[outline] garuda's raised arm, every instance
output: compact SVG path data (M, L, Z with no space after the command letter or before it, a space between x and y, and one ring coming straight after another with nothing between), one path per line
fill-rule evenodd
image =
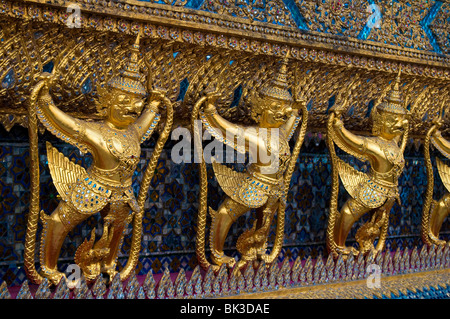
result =
M220 116L215 106L216 102L219 97L218 93L211 93L206 96L206 100L199 100L198 104L205 101L205 106L203 110L200 114L200 117L206 128L210 134L220 141L228 145L241 152L248 151L250 145L258 145L258 136L256 130L245 126L233 123Z
M432 138L431 140L433 144L442 154L448 158L450 158L450 142L448 141L443 137L442 138L441 132L440 130L436 130L432 136Z
M60 139L77 147L84 153L89 151L89 142L86 137L95 133L89 131L85 121L73 117L59 109L55 104L49 92L49 86L52 80L52 75L48 73L42 73L40 82L32 89L30 100L32 106L36 108L37 116L41 123L53 134Z
M346 152L362 160L367 160L369 155L368 150L368 145L366 137L357 135L351 132L344 127L344 123L340 117L341 113L338 111L332 111L336 114L333 123L333 130L329 134L331 133L333 140L338 146L340 148Z

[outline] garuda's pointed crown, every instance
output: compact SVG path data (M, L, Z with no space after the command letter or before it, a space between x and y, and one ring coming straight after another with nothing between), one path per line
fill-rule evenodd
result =
M288 73L288 58L289 52L288 55L280 62L280 66L275 76L268 81L261 87L259 91L260 95L290 102L294 102L291 93L289 92L288 79L287 81Z
M145 87L140 80L142 76L139 70L138 60L139 54L139 44L140 36L139 33L133 46L132 44L130 58L129 60L120 74L112 78L108 83L110 87L118 89L128 93L131 93L139 95L146 96L147 92Z
M407 114L407 112L403 105L404 105L403 100L401 96L400 85L400 79L401 71L400 69L397 76L393 87L388 93L384 100L377 106L377 110L398 114Z

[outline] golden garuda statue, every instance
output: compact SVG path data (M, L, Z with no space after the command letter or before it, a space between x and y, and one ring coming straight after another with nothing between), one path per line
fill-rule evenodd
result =
M125 280L135 269L140 249L143 211L147 193L161 150L170 133L173 113L172 106L162 90L152 90L149 73L147 79L147 89L142 82L138 63L139 53L139 35L131 48L131 54L123 71L111 79L106 88L98 88L99 96L96 107L99 114L104 120L88 121L73 117L57 108L49 92L55 75L46 73L42 74L40 80L32 89L29 108L29 125L31 166L31 201L28 219L24 258L27 275L33 282L40 283L44 277L55 285L65 275L57 270L57 262L63 242L69 231L93 214L100 213L104 224L101 238L95 242L95 228L92 232L90 240L86 240L79 246L75 255L75 261L82 271L87 281L93 281L101 273L109 275L110 279L117 274L116 262L126 226L133 220L132 243L128 261L120 273L120 279ZM94 163L86 169L72 162L49 143L47 143L47 153L48 163L53 182L61 199L56 209L49 215L39 210L39 157L38 153L37 118L51 132L63 141L75 146L83 153L91 153ZM166 107L166 123L144 173L137 200L132 188L132 177L140 160L141 152L140 144L150 137L161 118L159 108L162 102ZM37 228L39 217L43 225L39 252L40 272L37 271L34 260ZM146 104L147 91L151 92Z
M439 239L439 234L443 223L450 211L450 193L445 194L438 201L433 200L434 178L433 167L430 154L430 141L439 152L447 158L450 158L450 142L443 138L439 128L443 125L444 101L441 108L440 114L437 119L433 121L431 128L429 129L425 138L424 147L424 155L427 174L427 188L425 196L422 215L421 236L425 244L430 245L443 245L447 242ZM436 156L436 164L439 175L446 190L450 192L450 167Z
M350 94L354 83L338 95L337 103L342 103L330 109L330 114L327 126L327 137L332 165L332 190L329 216L327 230L327 248L336 258L340 253L345 258L350 253L357 255L361 253L365 254L372 250L381 251L384 247L388 226L390 210L396 201L400 204L400 200L398 192L398 179L402 172L405 164L403 154L409 131L408 110L404 107L400 90L400 71L392 87L382 102L374 106L371 112L372 125L372 136L361 136L353 134L345 128L341 117L343 110L348 107ZM362 161L369 161L371 170L367 173L357 170L337 156L334 144L347 153ZM358 229L355 237L360 249L345 246L346 240L353 224L368 213L372 214L367 222ZM338 210L339 177L351 197L345 203L339 212ZM373 243L377 237L378 242L375 248Z
M199 99L193 108L192 123L195 139L201 130L194 124L199 116L207 131L219 141L235 149L240 154L249 153L252 159L244 172L239 172L212 159L213 170L220 186L226 195L216 212L210 207L211 224L209 237L212 265L208 260L205 253L205 244L207 204L207 176L205 160L200 147L196 147L196 155L201 159L200 168L200 192L196 248L197 258L201 266L206 269L211 266L216 270L223 264L240 269L250 262L258 263L258 259L270 264L279 255L284 237L284 226L286 195L307 127L308 113L305 102L301 99L294 100L288 89L288 57L281 62L274 76L262 85L258 92L254 91L250 96L251 116L257 124L253 126L244 126L230 122L218 114L215 104L219 97L217 93L211 92ZM251 209L256 209L256 219L252 228L241 234L237 241L236 246L241 258L237 264L234 258L223 253L224 244L230 228L237 219ZM276 236L271 254L266 254L266 250L270 226L276 213L277 218ZM288 142L297 130L299 133L292 154ZM201 109L204 101L206 105Z

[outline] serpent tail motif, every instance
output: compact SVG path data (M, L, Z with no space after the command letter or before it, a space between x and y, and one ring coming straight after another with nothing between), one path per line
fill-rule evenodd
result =
M421 226L421 233L422 239L426 245L433 245L429 238L430 224L430 219L431 207L433 204L433 198L434 179L433 168L431 160L430 151L430 144L432 135L436 129L436 125L433 125L429 130L425 138L424 145L424 154L425 164L427 175L427 187L425 195L424 203L423 208Z
M173 109L172 104L168 98L164 98L166 109L166 120L164 128L158 139L150 160L143 176L137 201L140 208L140 212L135 214L133 221L132 241L129 256L127 263L120 273L120 279L123 281L127 279L135 268L137 264L141 246L142 226L142 222L144 210L144 205L148 194L148 190L156 168L158 160L165 144L170 134L173 122Z

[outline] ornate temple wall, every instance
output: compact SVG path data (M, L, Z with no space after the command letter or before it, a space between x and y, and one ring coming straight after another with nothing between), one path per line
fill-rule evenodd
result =
M198 205L198 164L176 164L170 159L172 142L167 145L158 163L157 168L145 206L146 210L143 221L143 236L141 256L138 266L139 274L146 274L150 268L155 273L162 273L166 267L175 273L182 268L188 271L193 270L197 264L195 253L195 235ZM280 262L286 257L293 261L299 256L305 259L309 256L327 256L325 237L330 196L331 165L323 135L309 133L306 139L293 176L289 193L286 214L285 237L282 252L279 257ZM0 242L1 251L0 276L10 285L20 285L26 277L23 267L23 245L25 237L26 218L29 202L29 175L28 166L29 156L28 137L25 129L17 127L8 132L1 130L1 203L2 208ZM394 252L398 249L421 247L420 228L424 195L426 188L426 174L423 156L423 146L410 142L405 153L406 165L405 170L399 182L402 206L395 205L391 213L386 250ZM60 259L61 269L72 263L76 249L90 234L93 227L102 228L98 217L93 217L70 233L64 244ZM41 155L41 208L49 214L57 205L56 190L51 180L44 151ZM255 213L249 213L240 218L232 228L226 244L226 252L236 255L234 246L238 236L252 225ZM59 142L48 133L42 137L41 151L45 149L45 141L49 140L71 159L80 164L89 164L89 158L81 156L73 146ZM212 195L208 202L211 207L217 208L224 193L211 177L209 185ZM139 189L139 173L145 165L145 158L152 152L153 138L143 148L142 162L137 171L134 186ZM127 261L131 235L127 235L118 260L123 264ZM450 234L450 223L446 220L441 231L442 238L447 239ZM438 181L435 185L435 197L440 198L445 192L445 188ZM355 225L349 237L349 243L353 243L356 230L368 218L364 218ZM360 169L365 169L364 164L348 158ZM270 235L270 243L274 240L275 233L273 228ZM345 190L341 186L341 193L346 194ZM345 201L344 194L339 205ZM212 166L208 171L212 175Z
M81 7L81 28L68 28L68 1L11 1L1 0L0 5L1 46L0 51L0 120L3 125L0 129L0 277L10 285L21 284L26 277L22 267L26 219L29 201L29 147L26 125L26 105L30 87L35 84L40 72L55 70L59 76L52 91L60 109L83 118L97 119L94 101L101 86L124 65L122 57L138 31L143 32L142 48L142 68L150 71L153 84L166 89L175 107L175 125L186 125L194 102L210 87L217 87L222 95L218 113L233 121L249 123L247 96L273 73L273 66L287 51L291 52L290 78L294 92L298 92L309 102L310 122L288 193L284 244L279 259L327 255L325 237L330 197L331 164L325 140L327 113L336 102L336 97L354 75L359 74L360 78L345 116L345 126L363 134L370 133L369 113L373 105L384 97L398 71L402 67L402 86L412 118L412 133L405 151L406 166L399 180L401 206L395 205L391 212L386 249L421 247L420 228L426 180L422 141L424 135L449 92L450 6L449 1L365 0L299 0L238 2L208 1L72 1ZM166 144L157 166L145 207L141 257L138 265L140 273L162 272L166 266L172 271L191 270L197 265L195 253L195 234L198 203L198 167L194 164L176 164L170 159L173 141ZM81 156L75 148L60 141L41 127L40 143L41 169L41 208L49 214L59 202L46 164L45 141L49 141L70 158L83 165L89 164L89 158ZM63 267L72 262L75 251L93 227L99 228L98 218L93 217L69 234L64 244L60 261ZM234 244L238 236L252 225L254 214L246 214L234 224L226 243L226 251L235 253ZM135 174L134 187L138 191L142 170L153 149L155 137L143 144L142 160ZM209 166L210 205L215 209L224 195ZM118 261L126 262L130 239L127 235ZM439 199L446 191L441 182L436 181L434 197ZM343 154L348 161L363 171L368 165ZM445 240L450 236L449 221L443 224L441 235ZM365 219L355 224L348 241L353 243L356 229ZM341 186L341 206L346 198L345 189ZM442 132L448 136L447 116ZM440 155L433 149L432 159ZM272 229L269 244L276 234Z

